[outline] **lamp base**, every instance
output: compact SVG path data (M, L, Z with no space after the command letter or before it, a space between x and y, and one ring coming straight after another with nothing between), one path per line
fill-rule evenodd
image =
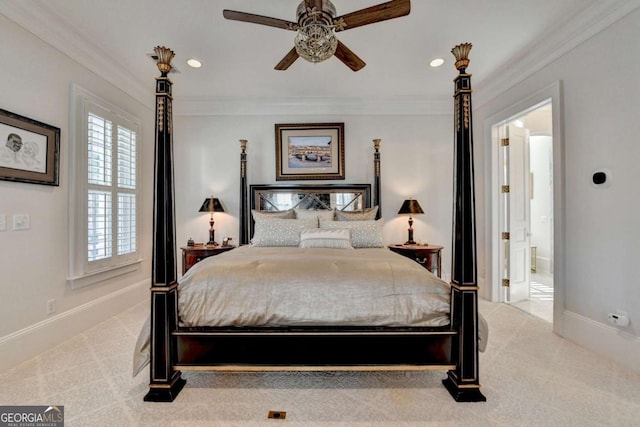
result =
M413 230L412 225L413 221L410 217L409 223L408 234L408 239L405 243L405 245L415 245L416 243L414 240L413 232L415 231Z
M213 227L213 221L211 221L210 224L211 224L211 228L209 230L209 241L207 242L207 246L218 246L218 244L215 240L215 230Z

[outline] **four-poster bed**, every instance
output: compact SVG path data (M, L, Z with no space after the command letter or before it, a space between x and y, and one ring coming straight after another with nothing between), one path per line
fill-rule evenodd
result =
M171 83L167 77L173 52L163 47L156 48L161 75L156 83L157 107L153 269L151 293L150 385L145 401L173 401L186 382L181 376L181 370L414 370L437 369L449 371L443 384L457 401L484 401L478 378L478 324L471 121L470 75L465 73L470 45L464 44L453 49L459 74L455 81L455 151L454 174L453 261L451 283L444 283L415 263L380 246L381 240L366 230L381 230L381 222L371 218L358 222L324 221L320 214L314 219L290 219L282 215L300 207L300 201L312 201L310 208L342 211L348 218L372 214L379 218L381 197L379 140L374 140L374 175L373 192L369 184L296 185L247 185L247 141L241 140L240 171L240 243L246 246L205 261L217 272L233 270L222 261L240 264L240 270L257 267L256 276L277 277L270 282L289 279L268 275L265 271L280 272L287 269L273 267L272 255L280 249L247 246L253 236L252 246L260 246L276 224L285 224L281 230L290 230L297 220L307 228L299 228L295 248L286 248L289 257L297 257L298 252L318 255L318 260L337 250L302 245L310 223L323 234L348 234L347 249L340 254L354 253L361 257L360 263L348 266L366 275L366 269L380 266L381 277L406 276L418 270L420 286L431 283L427 302L415 302L427 306L445 306L445 313L425 313L416 321L381 320L377 323L356 319L306 323L308 319L272 324L272 316L258 324L238 324L234 318L220 325L199 320L189 321L188 311L220 310L207 307L186 286L198 276L205 276L206 266L195 265L177 284L173 197ZM346 283L345 268L340 269L342 256L338 260L330 259L327 268L317 267L322 274L335 268L338 273L322 282ZM330 291L311 297L318 307L326 305L330 312L334 305L320 300L336 296ZM294 246L283 243L282 231L277 231L275 241L261 246ZM375 299L363 312L375 309L393 312ZM287 296L267 302L264 312L275 309ZM294 207L279 208L276 203L288 198L293 201ZM193 310L185 304L188 297L200 304L199 310ZM247 259L260 249L267 261ZM382 280L380 292L388 296L388 284ZM246 292L246 270L244 282L238 286L238 293ZM337 299L348 299L362 290L358 289ZM413 298L405 298L400 305L414 304ZM273 211L282 217L262 219ZM393 282L393 290L399 289L406 284ZM240 317L246 314L243 308L237 310ZM209 275L205 281L215 281ZM294 304L299 309L306 307Z

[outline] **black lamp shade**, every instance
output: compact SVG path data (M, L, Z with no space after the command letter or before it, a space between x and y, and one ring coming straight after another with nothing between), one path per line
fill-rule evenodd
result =
M203 203L199 210L199 212L225 212L225 211L218 198L209 197L211 198L206 198Z
M398 210L398 214L424 214L424 212L419 204L417 200L411 199L409 199L404 201L399 211Z

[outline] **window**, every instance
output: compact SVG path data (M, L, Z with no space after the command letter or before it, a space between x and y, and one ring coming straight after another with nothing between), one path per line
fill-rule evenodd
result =
M73 95L75 124L72 151L72 180L74 188L70 202L70 211L74 214L70 225L72 249L69 280L73 287L81 287L135 270L139 261L139 146L139 120L104 102L79 87L73 86Z

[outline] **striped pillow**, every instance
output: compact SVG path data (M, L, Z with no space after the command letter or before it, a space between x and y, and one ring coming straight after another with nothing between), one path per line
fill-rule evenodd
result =
M351 230L347 228L339 229L308 229L301 231L299 248L323 248L346 249L353 249L351 242Z

